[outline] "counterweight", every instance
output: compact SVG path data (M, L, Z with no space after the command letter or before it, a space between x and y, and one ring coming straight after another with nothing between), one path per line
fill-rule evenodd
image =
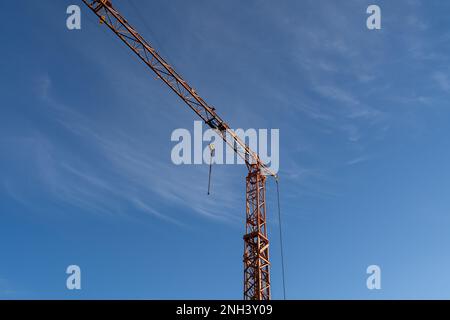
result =
M105 24L176 94L211 128L216 131L227 144L244 160L249 172L246 181L246 233L244 237L244 300L270 300L270 278L269 241L267 237L265 194L266 176L278 177L260 159L258 154L239 138L229 125L218 116L214 108L205 102L197 93L155 50L127 21L113 5L110 0L82 0L99 18L101 22Z

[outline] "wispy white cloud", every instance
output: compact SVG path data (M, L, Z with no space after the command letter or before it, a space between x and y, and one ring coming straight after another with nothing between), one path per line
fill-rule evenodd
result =
M39 76L34 80L34 90L37 96L42 99L47 99L49 98L49 94L52 84L52 82L49 75L47 74L43 74Z
M242 220L244 206L235 204L242 198L232 186L235 177L218 168L214 170L213 185L218 191L209 197L205 197L207 170L202 166L175 166L170 160L170 137L166 138L167 145L162 148L146 145L144 136L126 134L117 130L102 130L102 124L93 121L56 99L52 93L51 79L45 75L36 84L36 93L49 108L45 112L59 124L71 138L76 140L81 146L90 148L92 154L85 157L75 155L57 139L38 132L34 135L36 176L46 187L52 198L92 212L108 215L126 215L127 208L122 203L127 203L136 210L143 212L163 221L186 227L182 221L187 219L174 213L174 208L182 206L205 217L232 223ZM148 198L157 199L165 205L163 210L149 203ZM205 183L199 183L198 177L205 177ZM168 152L166 157L161 156L162 149Z
M338 194L333 190L330 176L326 169L317 166L313 167L304 165L295 160L293 157L291 157L285 160L282 173L281 185L284 186L289 185L289 188L283 189L285 193L286 198L293 199L298 199L302 197L327 198L336 197Z
M314 87L314 90L322 96L332 101L342 108L345 108L349 111L345 113L346 117L355 119L358 118L367 118L371 119L380 115L379 111L362 103L358 98L347 91L335 85L319 85Z
M364 138L370 135L369 130L384 132L390 127L384 115L392 112L383 105L372 103L372 98L384 97L405 99L405 95L395 91L396 86L390 86L390 81L380 81L391 65L387 53L390 49L389 40L382 31L378 34L357 31L364 29L364 22L359 15L353 16L355 4L362 8L357 1L350 1L343 4L330 1L326 10L312 2L307 3L314 11L315 21L307 20L300 24L296 10L288 12L277 7L261 4L257 10L271 10L267 23L275 30L282 30L286 41L280 49L267 48L265 42L254 38L235 37L237 25L224 28L226 21L214 21L214 28L227 30L221 38L213 39L207 38L209 29L203 29L211 20L194 21L189 26L198 37L205 40L207 50L216 51L218 55L226 55L230 52L217 50L217 42L228 41L237 47L241 44L253 49L257 48L263 57L272 62L259 70L246 66L251 71L245 73L246 78L264 98L271 97L277 107L284 108L280 115L289 114L295 120L303 119L298 115L307 115L314 123L314 130L344 136L341 140L356 145L364 144ZM205 168L173 168L172 164L159 156L144 143L145 137L130 133L124 134L122 130L107 130L84 114L56 100L51 93L51 78L45 74L36 87L37 95L51 105L53 110L51 114L66 131L91 148L98 158L104 160L99 172L96 164L61 150L60 143L44 135L40 136L41 171L46 172L43 177L50 189L68 201L99 211L120 206L110 198L125 198L134 207L160 218L164 215L171 219L177 219L176 215L169 215L146 202L146 194L151 193L168 202L178 205L189 203L190 208L203 216L228 220L241 219L243 195L232 181L236 176L224 174L219 170L214 174L221 175L213 182L220 183L220 193L216 199L203 199L204 187L197 177L205 176ZM108 82L115 78L111 73L120 74L130 82L130 88L121 88L125 95L135 97L130 105L144 105L148 96L143 79L149 75L135 72L119 63L115 69L110 68L111 63L99 53L74 45L73 49L86 59L91 59L104 71ZM403 35L399 56L414 52L416 57L431 51L423 36L429 25L411 11L405 21L412 27L419 22L420 35L411 34L412 42ZM277 113L278 109L262 110L256 115L242 112L245 108L226 110L240 120L250 118L265 121L265 115ZM303 126L294 121L285 121L282 135L289 130L298 134ZM443 74L435 74L433 79L442 90L448 90L448 78ZM301 155L285 152L282 163L295 162ZM418 92L410 97L424 103L429 100L426 93ZM233 95L233 106L246 106L249 101L236 101ZM162 111L158 115L170 120L171 112ZM303 138L310 147L315 143L310 138ZM229 67L242 73L242 65ZM139 88L131 94L126 91L134 86ZM183 49L192 50L192 46L182 43ZM179 54L180 63L186 62L186 58ZM155 117L149 113L142 113L143 117ZM191 50L185 56L196 56ZM318 174L305 175L319 179ZM274 79L278 80L278 85L274 86ZM142 94L136 99L136 91ZM289 68L283 69L286 61ZM331 11L334 18L328 18ZM232 212L238 212L237 219ZM305 173L300 169L303 179ZM110 87L117 87L115 82Z

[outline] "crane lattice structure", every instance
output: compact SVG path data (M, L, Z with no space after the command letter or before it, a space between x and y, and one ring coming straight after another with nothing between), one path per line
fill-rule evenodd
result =
M267 300L271 299L270 276L269 243L267 232L265 192L266 188L266 176L279 177L265 164L261 160L257 153L241 140L225 121L220 118L213 107L205 102L196 92L157 52L127 21L113 5L110 0L82 0L99 18L101 23L105 24L168 86L212 129L217 132L224 142L232 148L238 156L244 160L248 170L246 181L246 232L244 236L244 296L244 300Z

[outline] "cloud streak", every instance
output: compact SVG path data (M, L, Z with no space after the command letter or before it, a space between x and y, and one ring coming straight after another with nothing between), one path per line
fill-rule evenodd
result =
M235 204L241 198L232 187L235 175L224 174L224 170L216 169L213 184L217 191L212 197L205 197L206 191L206 166L174 166L170 160L170 136L165 140L167 144L162 147L145 145L145 136L130 135L116 130L102 130L103 125L90 120L65 104L56 100L52 94L51 79L47 76L42 76L36 86L36 93L49 108L45 112L58 124L73 142L84 148L89 148L93 153L85 157L73 154L68 147L64 146L61 140L39 133L34 134L35 156L35 163L38 170L36 176L46 187L52 198L85 210L105 215L126 215L129 210L128 206L165 222L185 227L187 218L172 213L179 207L184 207L204 217L233 224L242 220L243 207ZM157 199L158 205L150 204L147 199ZM205 184L198 183L198 177L205 177ZM168 152L166 156L161 155L161 151Z
M450 92L450 81L448 75L442 72L435 72L432 76L432 78L442 91L446 92L446 93Z

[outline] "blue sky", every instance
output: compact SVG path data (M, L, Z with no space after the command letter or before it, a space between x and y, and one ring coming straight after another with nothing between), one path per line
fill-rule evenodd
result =
M449 1L323 1L197 1L132 1L139 10L126 1L115 0L116 7L234 128L279 128L281 190L288 299L335 298L450 298L450 196L449 152L450 38ZM0 299L32 298L237 299L242 298L242 255L243 249L245 166L215 166L213 176L213 195L206 196L208 166L175 166L170 162L171 132L178 128L192 128L196 116L150 73L141 62L82 6L82 31L70 31L65 28L66 6L82 1L1 1L3 38L1 54L0 163ZM275 186L270 181L267 192L271 245L273 298L282 298ZM366 27L366 7L374 2L382 8L382 31L369 31ZM67 291L65 270L70 263L82 267L82 291ZM373 263L382 268L382 291L369 291L366 287L366 268Z

